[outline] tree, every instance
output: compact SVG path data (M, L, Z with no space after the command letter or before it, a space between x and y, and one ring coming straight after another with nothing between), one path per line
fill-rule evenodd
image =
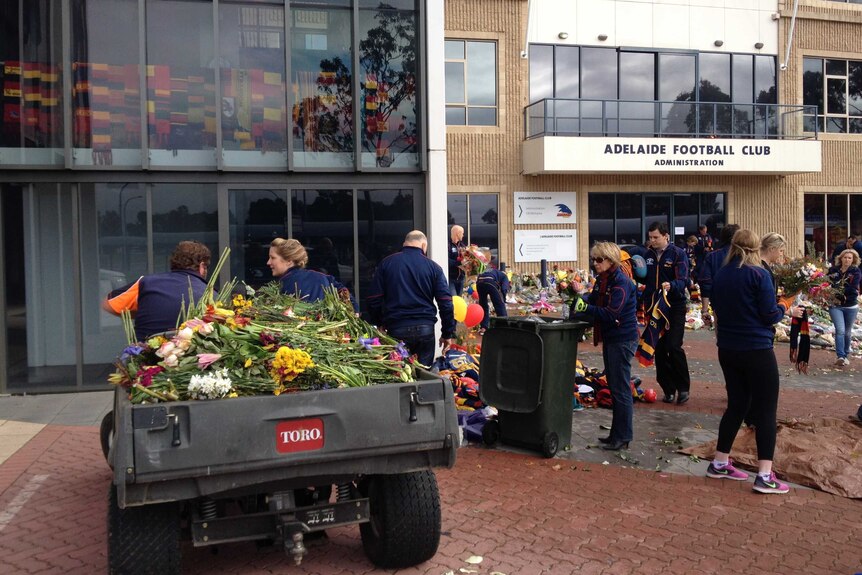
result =
M364 103L364 112L362 116L362 150L375 153L376 165L380 167L389 167L398 153L415 153L417 149L415 100L416 82L416 16L414 12L397 10L385 3L380 3L373 17L379 24L368 31L365 38L359 42L360 64L364 73L360 102ZM394 117L398 123L394 128L390 123ZM408 108L402 111L402 104Z

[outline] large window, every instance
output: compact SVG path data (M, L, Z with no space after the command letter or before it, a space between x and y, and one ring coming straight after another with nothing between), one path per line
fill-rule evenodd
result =
M712 235L717 236L724 225L725 215L725 195L721 193L657 193L653 194L627 193L590 193L588 197L589 215L589 245L599 241L611 241L623 245L643 245L649 225L656 220L667 224L672 233L672 241L681 246L687 236L695 234L699 225L706 225Z
M489 41L445 40L446 111L446 125L493 126L497 124L497 79L496 43Z
M804 194L804 227L805 251L806 255L829 258L837 246L844 243L850 234L862 238L862 194Z
M361 115L361 166L368 168L416 168L419 164L419 137L417 121L417 71L418 61L417 14L415 10L415 0L391 0L384 2L377 0L357 0L359 7L359 45L360 102L364 103Z
M73 163L77 166L136 166L141 164L141 136L139 22L137 0L74 0L72 4L73 148Z
M499 198L497 194L460 194L454 193L447 196L448 207L447 222L449 226L456 225L462 226L465 231L464 242L489 249L493 255L497 256L499 249L499 224L498 220L499 210Z
M31 0L26 2L0 1L0 97L0 161L4 164L36 166L62 166L64 162L63 147L64 135L63 112L63 78L61 0Z
M815 131L815 126L821 131L832 133L848 133L857 134L862 133L862 61L852 61L837 59L803 58L803 101L805 105L817 106L817 116L805 116L805 131Z
M775 56L699 52L669 52L537 44L530 46L530 101L534 103L546 99L544 109L530 113L528 133L535 133L541 119L546 119L545 131L559 133L621 135L681 135L699 134L741 136L777 133L777 119L773 108L754 104L777 104L776 89Z
M331 0L323 5L318 2L291 2L291 74L292 78L291 99L292 113L295 124L292 135L294 165L303 168L328 167L350 168L354 162L354 129L352 31L351 0Z

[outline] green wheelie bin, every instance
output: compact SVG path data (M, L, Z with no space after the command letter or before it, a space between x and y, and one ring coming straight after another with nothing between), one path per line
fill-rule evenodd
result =
M493 445L499 440L506 444L540 451L547 458L553 457L560 448L567 448L571 444L572 402L578 345L589 323L534 316L529 319L520 317L490 318L490 328L483 336L481 362L480 396L483 402L498 409L497 420L488 420L483 431L484 444Z

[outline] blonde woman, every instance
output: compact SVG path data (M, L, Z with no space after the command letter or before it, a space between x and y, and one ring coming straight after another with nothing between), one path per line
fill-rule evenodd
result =
M773 348L773 326L790 310L792 298L783 299L777 304L773 285L769 273L761 265L761 239L750 230L742 229L734 233L724 265L714 276L712 305L717 317L716 337L719 361L724 375L727 397L727 407L720 422L715 456L706 473L709 478L743 481L749 479L746 473L735 468L728 457L739 428L747 414L754 424L758 456L758 472L753 489L761 493L787 493L790 487L776 479L772 466L776 437L776 416L779 391L779 372Z
M853 249L845 249L835 258L834 265L829 269L828 274L833 285L843 290L839 303L830 307L829 312L835 328L835 345L837 360L835 365L841 367L849 365L848 355L850 350L851 334L858 311L858 298L862 273L859 268L860 258L857 252Z
M317 271L305 269L308 259L307 251L297 239L288 239L276 238L271 242L267 264L270 268L274 277L278 278L282 293L294 294L311 303L323 299L325 288L333 287L340 291L347 288L331 276ZM358 308L351 294L350 299L354 309Z
M633 438L633 409L630 379L631 363L638 341L636 313L637 300L635 284L621 269L622 258L620 248L612 242L598 242L591 249L590 258L598 277L588 300L578 299L572 309L571 318L581 319L582 315L590 316L594 323L594 344L601 342L605 372L613 403L613 418L609 437L599 439L604 444L603 449L614 450L626 449Z

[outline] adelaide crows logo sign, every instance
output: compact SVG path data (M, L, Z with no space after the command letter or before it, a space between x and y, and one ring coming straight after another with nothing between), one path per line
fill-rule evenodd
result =
M558 208L557 217L568 218L572 216L572 211L567 205L563 204L556 204L555 207Z

